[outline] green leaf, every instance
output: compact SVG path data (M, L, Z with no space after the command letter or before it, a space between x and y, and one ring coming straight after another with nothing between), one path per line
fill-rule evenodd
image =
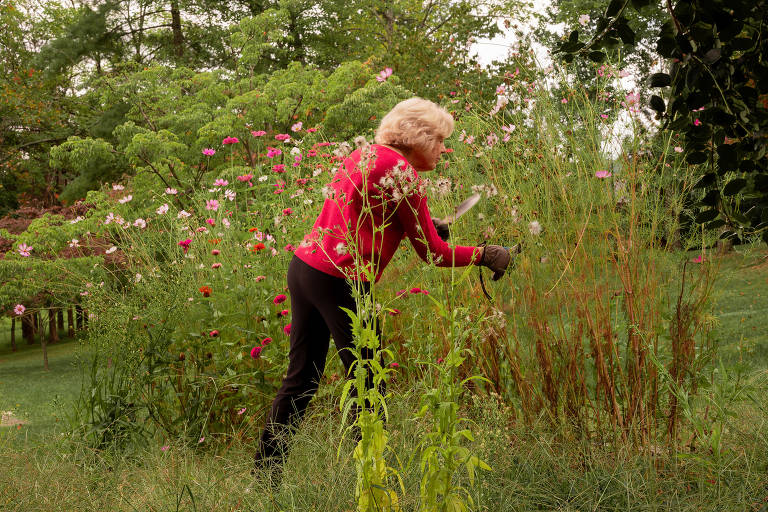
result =
M571 32L569 36L568 41L573 44L577 43L579 38L579 34L578 30L575 30Z
M671 76L666 73L653 73L650 78L650 87L665 87L671 85Z
M660 96L656 95L652 95L649 102L650 106L653 110L657 112L662 113L666 110L666 106L664 100Z
M686 163L693 165L701 164L707 161L708 156L706 152L700 151L696 151L688 154L686 158Z
M635 32L627 24L623 24L616 27L616 29L623 43L627 45L634 45L635 41Z
M621 0L611 0L605 12L605 16L609 18L613 17L617 15L621 9L624 2Z
M738 178L731 181L724 187L723 191L723 195L727 197L735 195L741 191L747 184L747 180L742 178Z
M715 209L708 209L710 210L705 210L699 213L695 218L695 222L699 224L703 224L713 220L718 216L719 212Z
M739 37L732 40L730 46L733 51L745 51L750 49L754 46L755 42L752 38L744 37Z
M600 51L593 51L588 54L589 59L597 63L601 63L602 62L606 59L606 55L604 52Z

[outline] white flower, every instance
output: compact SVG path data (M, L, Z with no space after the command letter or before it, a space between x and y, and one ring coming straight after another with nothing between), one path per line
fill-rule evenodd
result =
M236 195L237 194L233 191L228 189L224 192L224 196L225 196L227 200L232 201L235 199Z
M267 180L268 178L268 176L264 175L262 177L261 175L258 179L259 182L263 182Z
M79 244L79 240L75 239L73 239L68 242L70 248L75 247L80 247Z
M79 216L69 222L72 224L75 224L85 219L81 216Z
M115 191L120 191L124 189L124 186L120 184L113 184L112 189Z
M348 250L347 246L342 242L339 242L335 247L334 249L338 255L342 255L347 254Z
M135 277L135 282L137 283L142 279L142 275L139 273L137 273Z
M333 196L334 192L334 188L329 185L327 185L322 188L322 192L323 196L325 199L329 199Z
M175 195L179 192L174 188L169 187L165 189L165 193L168 195Z
M323 172L322 168L316 168L313 172L313 177L317 177L318 176Z
M301 154L301 149L298 147L294 147L290 150L290 154L293 155Z
M118 200L119 203L123 204L128 202L132 200L132 195L128 195Z
M591 19L589 15L588 14L584 14L580 16L579 15L578 21L580 25L585 26Z
M142 229L146 228L146 221L143 219L139 218L134 221L133 226L138 227Z
M158 215L162 215L168 212L169 208L169 206L166 202L166 204L164 204L157 209L156 212Z
M192 215L184 210L182 210L178 213L177 218L184 218L189 217Z
M313 201L312 199L305 199L303 204L310 205L314 202Z
M539 222L537 221L531 221L529 224L529 231L532 235L536 236L538 235L542 232L542 228Z
M106 254L110 254L116 251L117 249L117 247L115 246L113 246L111 247L105 251Z
M223 218L221 222L227 228L231 227L230 226L230 222L227 218Z

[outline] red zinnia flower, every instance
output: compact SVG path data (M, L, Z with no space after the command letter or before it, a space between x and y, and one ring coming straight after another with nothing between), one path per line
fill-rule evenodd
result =
M217 330L211 330L209 334L210 337L217 337L219 335L219 331Z
M283 330L286 335L290 335L291 328L291 324L289 322L283 329Z
M252 247L252 251L255 252L265 249L265 245L263 243L259 242Z
M259 357L261 353L262 349L262 347L260 346L254 346L250 352L250 356L254 359L260 358Z
M287 298L287 296L283 294L279 294L273 299L273 303L276 304L280 304L286 300Z
M272 342L272 338L271 337L267 337L263 339L261 343L262 346L265 346L271 343Z
M199 288L199 290L203 295L204 297L208 297L211 295L212 291L212 289L208 286L203 286Z

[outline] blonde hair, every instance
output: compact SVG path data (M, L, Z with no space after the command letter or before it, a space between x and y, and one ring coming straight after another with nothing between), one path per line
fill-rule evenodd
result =
M375 143L380 144L387 144L411 149L428 150L434 147L439 137L446 138L451 134L454 128L454 121L450 113L440 106L428 100L418 97L414 97L399 103L389 112L382 119L375 135Z

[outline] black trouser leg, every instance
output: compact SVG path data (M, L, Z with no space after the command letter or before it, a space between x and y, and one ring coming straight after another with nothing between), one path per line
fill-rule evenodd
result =
M356 311L356 306L350 283L343 279L328 275L311 267L294 256L289 266L288 281L292 309L289 360L287 373L273 403L268 421L261 438L259 450L256 455L256 462L285 455L286 442L291 430L299 423L312 397L316 391L323 372L329 343L329 334L333 337L341 359L347 373L357 358L349 348L355 349L351 326L351 320L341 307ZM373 358L373 349L363 349L362 356L366 360ZM369 369L366 384L369 389L374 381ZM368 283L361 283L366 293L369 289ZM358 410L353 406L353 414Z

